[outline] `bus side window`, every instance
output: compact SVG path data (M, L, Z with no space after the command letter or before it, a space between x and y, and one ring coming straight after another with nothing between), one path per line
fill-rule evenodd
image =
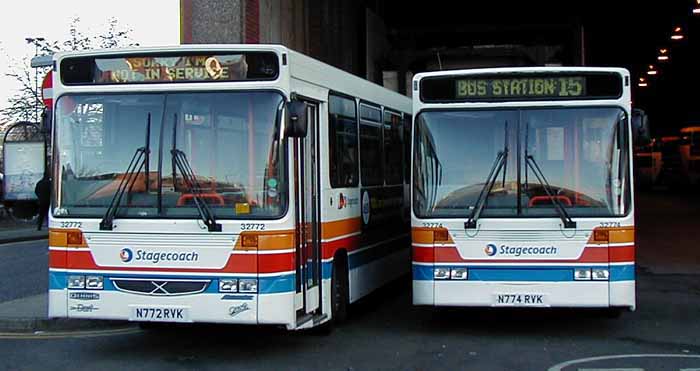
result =
M379 186L384 184L384 175L383 147L381 109L371 106L360 104L360 169L362 181L362 186Z
M357 127L357 118L355 100L334 95L329 95L329 170L331 187L335 188L354 187L358 186L358 166Z
M402 164L404 155L402 152L402 133L401 116L397 113L385 109L384 114L384 170L385 168L384 176L385 184L390 185L397 185L402 183L403 179L403 168Z

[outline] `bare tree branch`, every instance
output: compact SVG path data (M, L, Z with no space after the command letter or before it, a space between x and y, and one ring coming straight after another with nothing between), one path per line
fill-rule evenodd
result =
M8 105L0 111L0 132L4 131L4 127L13 122L24 121L33 121L37 114L37 107L41 110L43 106L40 88L40 82L35 77L35 70L30 67L30 58L19 59L8 57L11 66L16 66L6 76L10 77L17 82L17 87L14 93L8 100ZM110 48L128 46L137 46L130 36L133 29L121 26L116 18L112 17L107 19L107 28L102 34L91 36L86 35L82 30L80 17L74 17L71 21L69 27L69 38L63 41L53 40L33 40L33 44L41 54L52 54L58 51L95 49L96 48ZM48 70L47 68L41 68L37 71L38 79L43 79Z

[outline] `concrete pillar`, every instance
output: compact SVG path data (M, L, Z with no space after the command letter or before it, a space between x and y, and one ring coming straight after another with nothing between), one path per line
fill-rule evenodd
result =
M211 43L213 44L234 43L240 43L244 40L243 35L243 13L244 7L243 0L181 0L181 43L186 44Z

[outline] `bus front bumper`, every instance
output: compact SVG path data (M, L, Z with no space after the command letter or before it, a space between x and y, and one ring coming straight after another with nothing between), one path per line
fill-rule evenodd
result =
M490 282L478 281L428 280L413 280L413 305L478 307L530 307L534 308L561 307L586 307L593 308L624 307L634 310L635 306L635 281L597 281L539 282L506 281Z
M138 285L115 284L115 280L125 279L122 275L117 278L104 275L104 288L91 290L69 288L64 274L50 272L49 309L49 317L62 318L120 320L140 322L178 322L189 323L196 322L242 324L272 324L292 327L295 323L295 291L287 289L286 285L278 284L268 291L267 287L263 285L264 292L219 292L217 278L209 278L209 282L202 291L178 295L171 293L178 283L186 280L178 277L157 278L129 276L129 280L135 280L144 285L154 281L151 293L127 291L141 289ZM163 285L162 281L169 281L167 285ZM161 285L165 292L157 287ZM285 276L284 283L289 278Z

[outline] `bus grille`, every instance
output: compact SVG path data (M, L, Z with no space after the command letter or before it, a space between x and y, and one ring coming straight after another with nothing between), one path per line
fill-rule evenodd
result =
M173 296L197 294L205 291L211 282L210 280L182 280L140 279L118 278L113 278L111 280L116 289L123 292L146 295L157 296Z

